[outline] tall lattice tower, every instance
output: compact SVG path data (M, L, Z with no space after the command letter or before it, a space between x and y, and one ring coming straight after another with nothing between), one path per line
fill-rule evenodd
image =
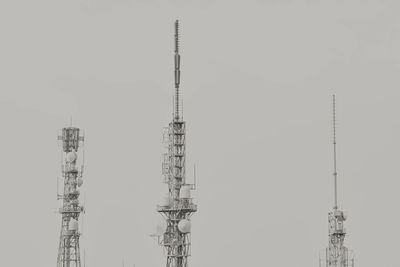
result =
M354 259L353 254L351 250L344 246L344 241L346 233L346 229L344 227L344 222L347 218L344 212L338 208L337 193L337 171L336 148L336 110L335 95L333 95L333 155L334 153L333 161L334 173L333 171L334 183L334 202L333 211L328 213L329 233L329 239L328 246L325 250L325 252L320 254L319 267L354 267Z
M62 219L60 237L59 248L57 260L57 267L81 267L80 251L79 242L80 235L78 227L79 216L84 210L83 206L80 206L79 199L80 192L78 188L82 186L83 182L82 176L83 172L83 147L81 150L82 160L80 165L78 162L78 151L80 143L83 143L84 137L80 135L80 129L72 127L62 128L62 133L58 138L62 143L62 164L63 194L57 193L58 199L62 199L63 203L59 211L62 215Z
M191 243L190 235L191 229L191 223L190 218L193 213L197 211L197 207L193 202L191 196L191 190L195 190L195 184L190 184L186 183L185 166L186 153L185 136L185 123L180 108L179 90L180 80L180 65L179 42L179 23L177 19L175 22L175 53L174 57L175 65L175 86L174 109L172 122L170 122L164 134L164 140L166 143L167 151L163 156L162 173L164 178L164 182L168 185L168 191L161 204L157 206L157 210L163 217L163 226L158 226L157 233L159 243L164 249L167 259L166 267L188 267L188 257L191 253L190 247Z

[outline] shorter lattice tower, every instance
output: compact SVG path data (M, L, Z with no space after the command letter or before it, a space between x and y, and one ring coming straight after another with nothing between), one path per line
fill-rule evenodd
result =
M179 28L178 20L175 23L175 53L174 57L175 67L174 73L175 79L175 86L174 109L173 118L166 129L164 141L165 139L168 151L164 155L164 160L162 166L162 172L164 177L164 181L168 186L168 191L161 204L157 206L157 211L162 215L164 220L157 228L157 233L154 235L158 237L159 244L163 246L167 258L166 267L188 267L188 258L191 253L190 247L191 243L190 235L191 233L191 223L190 218L193 213L197 211L197 205L194 204L191 197L191 190L195 190L195 183L189 185L186 181L185 163L186 157L186 132L186 128L180 108L179 90L180 80Z
M345 234L346 236L346 230L344 227L344 222L347 218L344 212L338 208L337 193L337 170L336 147L336 110L335 95L333 95L333 153L334 155L333 160L334 170L333 174L334 180L334 202L333 211L328 213L329 235L329 239L328 246L325 250L320 256L319 265L321 267L354 267L354 259L352 251L347 248L344 244Z
M79 197L80 193L79 188L83 183L82 175L83 173L83 149L81 149L82 158L81 164L78 164L78 151L80 143L83 143L84 137L80 135L80 129L72 127L62 128L62 133L58 138L62 143L62 166L63 188L63 193L59 195L57 191L58 199L62 199L62 207L58 210L62 216L61 228L59 246L57 261L57 267L81 267L80 250L79 243L80 233L78 228L80 215L84 210L83 206L80 206Z

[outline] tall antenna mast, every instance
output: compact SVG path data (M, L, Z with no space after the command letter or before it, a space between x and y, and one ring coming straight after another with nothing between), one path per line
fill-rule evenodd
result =
M191 215L197 211L197 205L192 202L191 191L195 189L191 184L186 183L186 125L180 113L179 104L180 65L179 44L179 24L177 19L174 24L175 36L175 55L174 59L175 63L175 79L174 118L168 125L167 152L163 155L162 173L164 177L164 181L168 186L168 191L162 202L157 206L157 210L164 218L163 224L158 226L156 236L160 245L163 246L166 253L167 259L166 267L188 267L188 258L191 254Z
M175 69L175 115L174 113L175 120L179 120L180 113L179 110L179 96L180 76L180 63L179 44L179 22L177 19L175 22L175 53L174 57Z
M334 178L334 202L333 211L328 213L329 233L328 245L323 254L320 255L319 264L320 267L354 267L354 258L351 250L350 250L344 245L344 241L346 234L346 230L344 227L344 223L347 218L344 212L338 209L337 196L337 169L336 146L336 108L335 95L333 95L333 137L334 159L333 166L334 170L333 174Z
M334 207L333 205L334 210L337 210L338 209L337 198L337 167L336 148L336 108L335 95L333 95L333 136L334 162L334 170L333 174L334 178Z

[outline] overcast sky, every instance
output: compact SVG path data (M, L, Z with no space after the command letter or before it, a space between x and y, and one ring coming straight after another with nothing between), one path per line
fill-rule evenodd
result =
M192 248L191 267L295 266L318 267L318 253L327 246L327 213L333 206L331 94L336 93L337 117L339 205L348 212L346 245L355 251L356 267L397 267L400 235L399 155L400 115L400 4L396 1L273 1L67 0L26 0L22 1L0 1L0 99L2 191L0 195L1 229L0 257L2 266L56 266L61 216L56 212L61 204L56 201L56 178L60 176L60 148L57 143L57 130L69 124L69 117L73 116L73 125L84 129L86 134L84 182L81 199L87 196L81 247L86 249L86 267L121 266L124 258L125 266L148 267L166 266L162 250L150 236L160 218L155 207L164 194L161 179L162 129L171 120L173 85L173 22L177 17L181 20L182 93L187 131L188 175L196 162L198 188L194 195L199 210L192 218Z

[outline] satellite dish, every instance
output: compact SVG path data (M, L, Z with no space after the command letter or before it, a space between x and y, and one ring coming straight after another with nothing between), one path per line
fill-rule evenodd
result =
M183 220L179 221L178 226L179 231L183 233L189 233L191 230L191 222L187 219L181 219Z

